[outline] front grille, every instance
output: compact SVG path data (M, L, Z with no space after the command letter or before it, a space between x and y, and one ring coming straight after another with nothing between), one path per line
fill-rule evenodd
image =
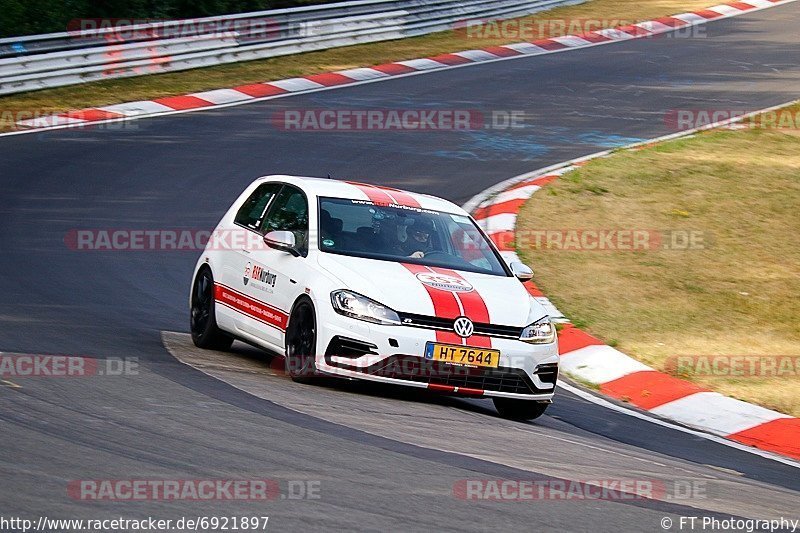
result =
M367 368L359 368L339 363L331 364L344 368L382 377L418 382L481 390L522 394L536 394L552 392L552 389L543 390L538 389L522 369L500 367L496 369L464 367L439 361L434 361L410 355L393 355Z
M428 328L430 329L453 330L454 319L449 319L409 313L398 313L402 324L407 326ZM507 326L484 323L474 323L474 335L480 335L519 339L524 327Z

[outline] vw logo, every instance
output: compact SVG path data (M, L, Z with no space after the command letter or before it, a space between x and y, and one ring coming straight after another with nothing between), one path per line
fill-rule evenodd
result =
M454 322L453 328L456 334L463 338L470 337L474 331L474 327L473 323L469 318L465 317L458 317Z

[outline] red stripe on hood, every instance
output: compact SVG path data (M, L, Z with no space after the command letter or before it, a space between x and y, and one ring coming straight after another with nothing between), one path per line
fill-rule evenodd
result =
M461 315L460 309L453 293L448 291L439 290L421 283L428 293L434 306L434 313L436 317L450 319L454 319ZM463 344L462 338L453 331L435 330L437 341L450 344ZM426 267L421 265L402 263L405 268L415 275L419 273L429 273L432 271Z
M453 293L455 297L459 299L464 310L464 315L474 322L487 324L490 323L489 312L484 300L474 287L472 291ZM487 336L474 335L468 338L467 344L479 347L492 347L491 338ZM437 267L430 267L434 272L464 280L463 276L453 270Z

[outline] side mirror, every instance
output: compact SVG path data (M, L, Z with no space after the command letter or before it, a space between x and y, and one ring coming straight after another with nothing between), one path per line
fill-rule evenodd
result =
M528 281L533 278L533 272L531 268L524 264L520 262L513 262L509 264L510 268L514 276L518 279L523 282Z
M295 235L290 231L271 231L264 235L263 241L266 245L272 248L287 252L295 256L300 255L296 248L296 242Z

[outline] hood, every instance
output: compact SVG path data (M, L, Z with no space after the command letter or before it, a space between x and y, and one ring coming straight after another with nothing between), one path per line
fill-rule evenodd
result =
M318 258L319 266L343 283L341 288L357 292L391 308L398 312L452 318L463 315L476 322L523 327L541 318L547 314L544 308L530 296L521 282L515 278L417 265L325 253L319 253Z

